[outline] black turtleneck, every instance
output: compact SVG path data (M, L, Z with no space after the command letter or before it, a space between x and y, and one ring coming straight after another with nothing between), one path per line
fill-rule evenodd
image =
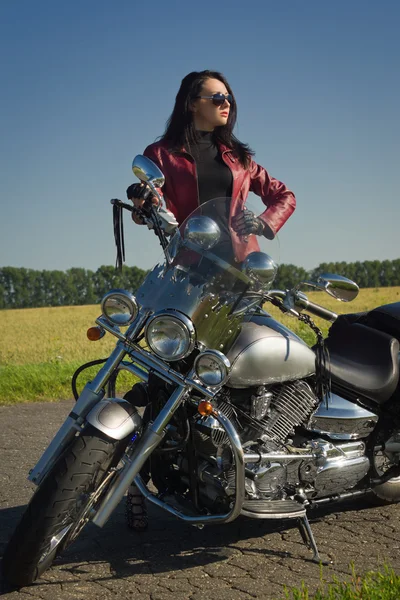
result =
M198 131L199 139L196 145L191 147L191 153L196 163L199 193L199 202L202 204L211 199L221 197L230 197L232 193L232 186L233 180L231 171L227 165L223 162L218 148L214 143L212 139L212 132Z
M218 147L213 143L212 132L198 131L199 137L197 144L191 147L191 154L195 160L198 180L199 200L200 205L210 200L220 198L230 198L232 194L233 175L230 169L222 160ZM219 227L221 232L221 236L218 245L218 255L229 262L233 261L233 254L231 236L228 225L230 202L218 202L215 206L212 202L206 210L211 210L210 216L215 220Z

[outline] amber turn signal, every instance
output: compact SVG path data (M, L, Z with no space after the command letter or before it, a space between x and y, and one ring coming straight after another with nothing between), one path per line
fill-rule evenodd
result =
M207 401L201 401L198 406L198 412L203 416L208 416L212 413L214 409L211 403Z
M87 336L90 341L96 341L102 338L104 334L105 333L103 329L97 326L93 326L87 330Z

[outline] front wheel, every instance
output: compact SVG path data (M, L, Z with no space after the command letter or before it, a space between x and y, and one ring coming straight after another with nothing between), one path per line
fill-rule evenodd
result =
M50 471L32 498L20 522L8 543L3 559L3 575L8 582L20 587L33 583L53 563L54 559L74 541L91 517L91 512L107 488L114 472L112 468L117 465L123 453L126 443L112 440L89 425L72 443Z

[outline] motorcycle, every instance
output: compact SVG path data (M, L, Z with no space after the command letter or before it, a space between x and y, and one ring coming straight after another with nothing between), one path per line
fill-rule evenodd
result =
M359 286L344 277L325 273L314 281L301 282L289 291L271 288L278 268L271 256L257 247L238 263L231 250L235 234L229 222L229 198L212 200L198 207L180 227L167 209L148 202L138 212L160 240L165 258L147 276L135 295L123 289L113 289L102 298L101 315L87 334L94 341L108 333L116 337L116 346L98 372L77 397L76 404L28 477L38 487L6 548L2 568L7 581L19 586L32 584L73 541L89 521L102 528L133 482L148 501L195 527L232 522L241 515L256 519L294 519L316 562L322 561L306 514L315 506L372 493L382 502L400 501L400 425L399 370L400 303L379 307L367 313L339 315L309 300L299 287L308 285L346 303L356 297ZM312 348L263 309L269 303L311 327L318 340ZM133 162L133 171L160 201L164 176L153 162L139 154ZM123 258L122 212L134 207L112 199L119 263ZM115 395L115 380L120 371L127 371L140 380L123 399ZM307 312L332 323L326 340Z

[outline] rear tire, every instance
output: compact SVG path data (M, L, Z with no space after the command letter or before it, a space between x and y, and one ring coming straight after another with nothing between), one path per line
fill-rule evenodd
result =
M376 446L372 448L372 476L375 478L383 476L386 471L393 465L382 449L385 443L393 433L393 431L386 432L382 430L377 433L375 442ZM376 485L371 490L381 504L390 504L400 502L400 478L398 475L397 477L393 477L384 483Z
M106 481L110 469L118 463L126 446L126 442L112 440L91 426L87 426L80 436L76 437L48 474L32 498L21 520L13 534L6 548L2 565L4 578L10 583L20 587L32 584L53 563L54 559L74 541L90 518L90 509L94 507L100 498L96 493L101 483ZM101 491L101 496L108 487L108 482Z

